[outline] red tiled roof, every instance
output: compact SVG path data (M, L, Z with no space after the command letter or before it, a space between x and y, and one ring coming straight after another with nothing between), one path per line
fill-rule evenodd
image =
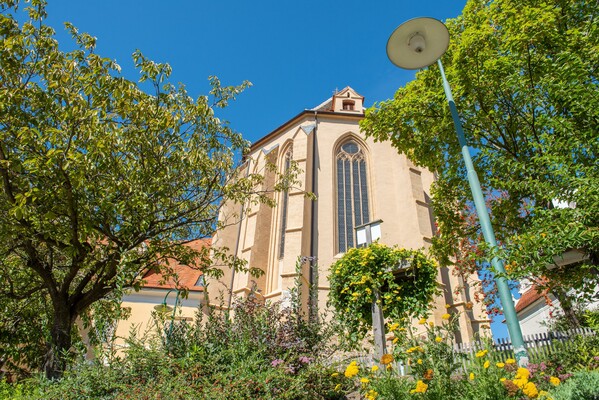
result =
M143 281L145 281L144 288L165 289L180 289L184 288L190 291L202 291L204 286L196 286L201 275L202 277L202 272L187 265L184 265L172 259L168 259L169 266L177 276L177 282L174 277L169 277L166 283L162 274L151 270L146 273L143 277ZM211 245L211 239L199 239L190 242L185 245L197 250Z
M530 289L523 293L521 297L518 301L515 307L517 313L523 310L532 304L539 299L543 298L547 299L548 289L540 291L537 285L533 285Z

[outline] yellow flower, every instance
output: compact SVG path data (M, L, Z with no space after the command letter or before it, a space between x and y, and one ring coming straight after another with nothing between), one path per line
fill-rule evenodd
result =
M469 379L472 380L476 379L475 378L474 372L473 374L472 371L469 375Z
M529 382L525 384L525 385L522 389L523 393L529 397L530 398L536 398L539 394L538 390L535 384L531 382Z
M517 379L527 379L530 377L530 373L528 370L528 369L520 367L519 369L518 367L515 377Z
M507 379L503 377L501 379L500 377L500 382L503 382Z
M364 377L360 379L360 382L365 385L366 384L367 384L371 381L367 378Z
M366 400L375 400L378 395L377 391L371 390L365 395Z
M434 322L430 321L429 323L429 327L432 327L430 328L434 327Z
M389 364L394 361L393 355L389 354L384 354L380 360L381 364L385 365Z
M417 364L422 364L422 359L418 359L417 362Z
M508 358L505 362L505 364L515 364L516 361L514 360L516 359Z
M424 393L427 391L428 385L421 380L418 380L416 384L416 388L411 390L410 392L411 394L418 393Z
M418 323L421 325L427 324L425 323L427 322L425 318L421 318Z
M419 351L422 351L422 348L418 346L414 347L412 347L407 350L406 349L406 353L410 354L411 353Z
M540 234L542 238L544 238L548 235L547 234L543 232L543 233Z
M398 342L399 338L397 337L395 337L392 342L394 344Z
M373 365L371 369L372 372L375 372L379 370L379 367L377 365Z
M399 327L399 323L394 323L389 326L389 332L393 332L394 331Z
M483 365L483 366L485 369L489 368L490 364L490 361L487 360Z
M484 350L479 351L474 355L478 358L484 357L488 353L488 349L487 351L486 349Z
M446 313L442 315L442 319L445 320L449 320L451 316L450 314Z
M558 386L561 382L559 378L551 376L549 380L550 383L554 386Z
M504 368L505 366L505 364L501 362L497 362L499 363L496 363L496 366L499 368Z
M451 305L447 304L445 306L446 310L447 309L451 308Z
M341 384L337 384L334 389L334 391L339 391L342 385Z
M518 387L521 389L523 389L526 384L528 383L528 379L526 378L515 378L517 379L513 379L513 383Z
M391 371L393 368L391 364L387 364L389 365L386 365L386 369L387 371Z
M345 371L344 374L346 377L351 378L358 374L359 370L359 367L356 361L352 361L348 366Z
M439 343L443 341L444 340L440 337L436 337L435 340L438 344Z
M336 377L340 374L337 372L335 372L331 374L331 377Z

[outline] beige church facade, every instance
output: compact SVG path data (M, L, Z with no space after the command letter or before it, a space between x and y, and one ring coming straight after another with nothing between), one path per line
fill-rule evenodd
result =
M315 108L305 110L253 144L243 168L266 175L261 190L269 191L273 189L276 173L265 167L268 162L276 165L279 172L283 172L294 163L299 167L298 184L290 190L273 194L277 207L262 205L230 205L222 209L220 219L226 226L213 237L213 246L224 246L253 268L259 268L265 273L258 278L224 268L224 277L219 280L208 279L208 292L212 303L220 298L220 306L230 306L230 297L246 295L252 291L267 300L286 301L297 277L296 268L298 257L305 257L301 267L302 281L317 286L319 310L325 310L329 287L327 278L330 265L342 256L347 249L355 246L355 227L370 222L380 220L381 243L413 249L428 248L434 233L434 221L430 203L430 187L434 179L434 174L413 164L388 143L366 139L360 130L359 122L364 116L364 98L351 88L346 87ZM482 328L490 322L480 303L469 307L474 301L474 289L470 283L478 281L474 275L467 283L451 274L447 268L440 268L437 281L443 294L434 299L431 320L440 324L447 305L451 312L461 312L459 340L466 342L473 340L476 333L490 335ZM316 199L306 196L306 192L314 193Z

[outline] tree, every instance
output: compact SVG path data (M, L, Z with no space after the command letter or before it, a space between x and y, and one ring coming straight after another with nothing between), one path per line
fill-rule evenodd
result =
M493 225L507 262L509 278L546 277L544 281L553 291L562 292L575 288L587 294L599 283L599 170L597 166L599 114L599 92L598 88L599 54L598 3L579 0L492 0L469 0L459 18L446 21L452 41L443 61L465 129L469 145L475 148L474 158L481 183L486 192ZM479 226L468 223L467 214L471 212L470 195L459 147L443 91L438 69L435 65L417 73L416 79L397 91L393 99L376 104L368 110L361 129L377 140L387 140L416 163L438 172L438 179L434 186L433 205L439 225L439 233L434 242L434 249L447 263L451 259L465 260L464 254L456 254L460 248L472 250L472 244L481 242ZM584 255L574 266L560 266L559 259L569 250L578 250ZM473 257L479 262L493 255L488 251L481 251ZM465 247L462 238L469 238Z
M222 108L247 86L225 87L213 76L210 96L190 97L183 86L169 83L170 67L147 59L137 50L132 57L141 75L139 84L123 78L117 63L94 53L95 38L78 32L70 23L66 25L77 45L76 51L60 51L52 29L44 24L45 1L32 0L25 17L15 1L3 1L0 6L0 218L0 304L5 312L20 309L35 310L45 316L37 325L46 348L42 367L48 378L60 378L68 362L68 353L73 343L75 321L94 304L126 287L143 285L139 278L150 268L172 273L161 261L169 257L208 272L215 259L227 257L218 249L195 251L181 244L194 239L211 236L217 227L218 208L226 201L271 201L267 193L253 191L263 180L259 174L241 174L238 165L248 143L225 122L215 117L215 109ZM0 338L10 336L15 327L8 322L0 325ZM142 85L155 91L151 95L140 89ZM19 25L16 14L26 22Z

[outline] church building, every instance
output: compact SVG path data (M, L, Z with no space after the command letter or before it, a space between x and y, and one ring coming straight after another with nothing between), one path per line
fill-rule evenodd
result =
M296 262L302 256L301 280L317 287L319 310L325 310L329 287L327 278L330 266L349 249L356 246L356 227L374 221L380 221L380 243L412 249L428 248L435 233L434 215L430 205L430 187L435 178L432 172L416 166L405 156L400 154L388 143L366 139L360 130L359 123L364 116L364 98L350 87L346 87L316 107L304 110L253 144L243 167L253 173L262 173L265 177L261 190L270 191L274 188L276 173L265 166L271 162L281 173L290 168L293 160L299 168L299 184L287 191L272 193L277 206L259 205L230 205L222 209L220 219L226 226L213 237L213 246L227 247L232 254L265 273L259 277L223 268L224 276L218 280L207 278L210 301L215 304L219 299L223 307L231 306L231 298L251 293L271 301L286 301L297 277ZM443 294L435 298L430 319L439 325L446 310L461 312L459 340L465 342L473 340L476 333L490 335L480 329L490 323L482 305L475 303L472 282L479 281L475 275L467 283L445 268L440 268L437 282ZM307 192L315 194L315 199L305 196Z

